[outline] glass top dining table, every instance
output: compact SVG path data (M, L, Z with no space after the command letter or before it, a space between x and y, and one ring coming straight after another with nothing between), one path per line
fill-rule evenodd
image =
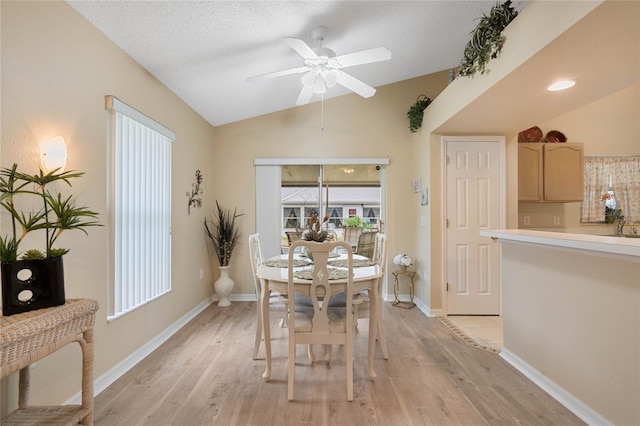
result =
M262 377L266 381L270 381L271 369L270 320L269 299L271 291L276 291L284 295L288 290L288 255L285 254L268 259L259 266L256 273L260 282L260 308L262 320L266 355L266 367ZM368 290L370 295L370 316L368 350L368 370L371 381L377 377L373 367L373 358L377 333L377 321L381 320L381 298L379 282L383 275L380 266L365 257L354 254L353 259L354 264L353 271L354 275L353 282L355 292ZM311 260L299 254L294 254L294 271L301 271L312 268ZM330 280L333 295L345 291L346 280L342 279ZM294 284L297 292L308 293L311 281L303 279L295 279ZM343 254L338 254L333 258L329 258L329 265L336 262L338 269L341 260L346 260L347 256ZM296 267L296 263L302 266Z

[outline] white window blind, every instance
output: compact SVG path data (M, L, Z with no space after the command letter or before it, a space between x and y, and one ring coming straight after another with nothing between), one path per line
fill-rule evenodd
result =
M112 287L110 292L109 319L114 319L170 291L171 287L171 201L170 197L171 179L171 143L175 138L175 133L112 96L106 96L106 105L111 117L111 153L112 177L111 181L112 243Z

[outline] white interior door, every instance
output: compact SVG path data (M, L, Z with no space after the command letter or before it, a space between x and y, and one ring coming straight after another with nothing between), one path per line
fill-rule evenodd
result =
M444 137L446 157L445 178L446 232L445 242L446 248L446 294L448 314L481 315L500 315L500 284L499 243L488 237L480 237L480 230L502 228L504 213L504 138L498 137L474 138L466 137Z

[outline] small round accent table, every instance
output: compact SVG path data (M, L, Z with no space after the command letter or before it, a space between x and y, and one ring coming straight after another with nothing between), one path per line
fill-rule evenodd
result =
M414 281L415 271L404 270L400 271L393 271L392 274L394 277L394 297L395 299L392 305L398 307L402 307L408 309L414 308L415 304L413 301L414 297ZM399 285L399 276L407 276L409 279L409 291L410 301L401 301L398 299Z

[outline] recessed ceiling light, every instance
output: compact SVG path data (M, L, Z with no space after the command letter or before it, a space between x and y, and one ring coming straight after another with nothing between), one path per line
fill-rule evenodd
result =
M550 85L547 89L547 90L552 91L558 91L567 89L574 86L575 85L575 81L569 80L561 80L563 81L558 81Z

